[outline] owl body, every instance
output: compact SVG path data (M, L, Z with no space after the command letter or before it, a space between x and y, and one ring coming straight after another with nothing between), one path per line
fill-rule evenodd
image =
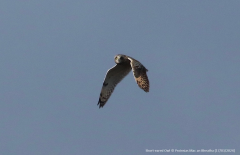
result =
M138 61L128 56L120 54L119 54L114 57L114 60L116 64L116 65L107 71L106 77L105 77L100 95L98 103L99 107L100 108L104 106L114 90L114 89L119 82L120 82L132 69L135 80L140 88L144 90L145 92L149 92L149 82L148 77L146 73L148 70Z

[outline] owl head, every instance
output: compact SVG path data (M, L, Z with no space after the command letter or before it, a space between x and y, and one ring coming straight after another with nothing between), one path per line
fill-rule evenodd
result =
M115 56L114 59L116 64L121 64L127 61L128 60L126 56L124 55L119 54Z

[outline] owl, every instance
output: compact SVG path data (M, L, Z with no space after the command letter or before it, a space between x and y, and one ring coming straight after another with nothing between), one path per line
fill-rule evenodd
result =
M145 91L145 92L149 92L149 82L148 77L146 73L148 71L140 62L135 59L125 55L119 54L114 57L114 58L116 65L107 71L107 73L104 80L99 99L98 103L99 107L100 108L104 106L110 97L116 86L131 70L133 71L133 75L139 87Z

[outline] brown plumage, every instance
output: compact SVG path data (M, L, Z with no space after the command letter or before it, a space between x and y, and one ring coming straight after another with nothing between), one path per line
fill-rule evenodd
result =
M104 106L114 90L114 89L119 82L132 70L133 72L134 77L139 87L145 91L145 92L149 92L149 82L148 77L146 73L148 70L138 61L128 56L119 54L115 56L115 61L116 65L112 68L107 71L107 74L104 80L103 84L98 103L99 107L100 108Z
M149 82L148 77L146 73L148 70L138 61L134 59L129 57L130 61L131 59L131 64L130 62L133 71L134 77L139 87L145 91L145 92L149 92Z

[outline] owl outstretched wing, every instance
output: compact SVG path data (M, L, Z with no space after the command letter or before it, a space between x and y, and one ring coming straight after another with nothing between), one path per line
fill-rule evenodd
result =
M148 71L140 62L135 59L132 58L128 56L129 61L130 59L130 64L132 68L133 73L135 80L140 88L144 90L145 92L149 92L149 86L150 88L148 77L146 72Z
M110 97L116 86L131 70L131 68L130 64L117 64L112 68L108 70L105 78L103 84L99 99L98 103L99 107L100 108L104 106L107 101Z

